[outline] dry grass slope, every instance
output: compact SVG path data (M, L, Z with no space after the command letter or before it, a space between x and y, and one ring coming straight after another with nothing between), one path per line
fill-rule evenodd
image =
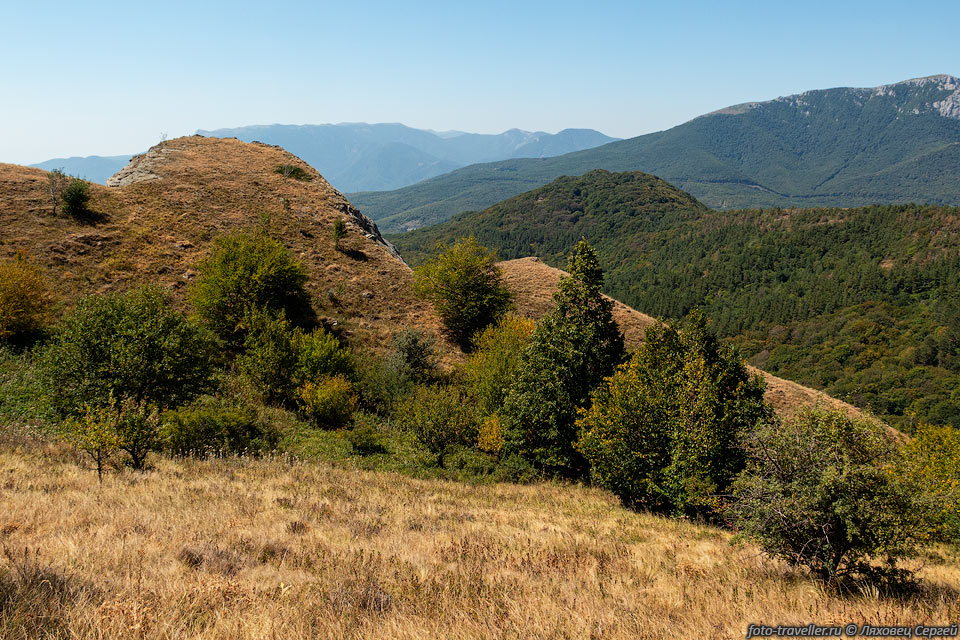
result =
M908 599L885 599L868 590L843 597L832 596L802 575L759 555L755 547L738 545L722 530L625 511L610 495L597 490L555 485L478 487L279 460L159 461L152 472L111 474L99 488L94 473L78 467L60 450L28 447L12 454L6 445L0 456L0 541L7 555L0 559L0 636L10 640L41 637L258 639L269 638L743 638L748 622L841 624L851 622L882 624L950 623L960 615L960 570L939 556L923 569L924 591Z
M548 266L537 258L523 258L499 263L503 273L505 284L515 295L515 302L518 314L535 319L547 313L551 307L551 298L564 271ZM841 408L851 415L859 416L863 413L858 409L821 392L775 376L754 367L749 367L763 377L767 384L766 398L781 415L788 416L795 414L800 408L820 405L831 408ZM632 350L644 340L645 330L656 322L655 318L642 313L614 299L613 315L624 334L627 348Z
M61 298L68 306L81 295L122 290L143 282L157 282L173 291L178 300L196 274L194 267L210 250L214 237L234 231L262 229L280 238L306 265L311 279L308 285L322 314L336 320L358 341L379 348L398 327L421 327L435 330L440 326L431 309L412 294L410 269L373 238L350 203L309 166L279 147L195 136L165 141L137 160L140 180L112 188L91 184L91 209L104 217L96 224L81 224L65 216L51 217L45 171L0 163L0 259L24 249L49 270ZM333 250L332 222L339 217L347 223L348 236L342 243L345 253ZM302 181L276 174L273 169L286 163L302 167L314 180Z

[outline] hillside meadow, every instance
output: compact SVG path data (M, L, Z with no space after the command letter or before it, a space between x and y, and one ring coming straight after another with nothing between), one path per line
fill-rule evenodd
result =
M284 457L262 459L232 458L204 461L157 458L148 473L123 472L107 476L102 484L63 445L5 431L0 446L0 545L0 636L7 638L381 638L743 638L749 623L817 624L948 624L960 614L960 566L954 553L935 549L918 562L921 591L901 598L884 597L867 587L836 594L717 528L627 511L607 492L575 485L553 484L480 486L342 468Z

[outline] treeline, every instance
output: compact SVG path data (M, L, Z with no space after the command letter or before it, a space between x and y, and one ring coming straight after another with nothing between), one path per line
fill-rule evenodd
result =
M561 266L564 249L583 236L595 246L602 266L607 272L606 293L648 314L674 320L700 308L721 335L743 348L752 361L779 375L830 391L840 398L869 409L907 429L918 419L960 426L960 401L954 394L958 370L960 275L960 209L913 205L875 206L856 209L764 210L728 212L711 211L665 182L645 174L596 171L578 178L565 178L494 206L484 212L464 214L444 224L391 238L405 257L416 264L435 243L472 232L505 260L535 254L554 266ZM842 335L855 358L830 359L838 340L817 341L817 327L831 325L828 337ZM865 331L857 314L869 304L874 331ZM882 365L885 371L881 376L863 374ZM907 394L898 389L909 378Z

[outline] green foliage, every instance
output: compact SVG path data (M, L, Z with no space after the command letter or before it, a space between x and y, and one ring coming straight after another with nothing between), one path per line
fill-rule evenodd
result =
M255 413L247 408L222 402L210 397L206 397L193 405L163 413L160 437L164 450L174 455L201 457L216 455L255 455L275 449L279 440L279 432L269 424L258 419Z
M98 475L98 480L102 482L103 472L117 452L119 445L119 437L115 429L117 418L115 404L112 398L110 404L104 405L83 404L75 415L68 418L62 425L64 438L93 461Z
M159 287L149 286L122 294L88 297L80 300L59 326L52 340L41 355L41 374L53 407L62 415L76 414L84 404L104 407L111 402L110 398L131 398L136 402L144 402L164 408L182 405L209 388L214 370L212 343L207 333L170 307L169 300Z
M36 335L46 328L50 318L53 295L49 283L39 267L29 261L24 253L18 253L12 260L0 262L0 341L8 340L14 341Z
M326 375L341 375L351 379L354 375L354 363L352 354L350 349L342 346L336 337L322 328L318 328L307 334L294 329L293 345L297 353L297 369L293 382L298 386L307 381L314 380Z
M281 174L285 178L292 178L299 181L306 181L308 182L313 180L313 176L301 167L296 165L288 164L278 165L274 170L274 173Z
M116 416L115 429L118 437L117 446L129 455L131 466L137 470L144 470L148 453L157 449L159 445L160 414L157 408L142 400L138 401L128 397L120 401L116 406Z
M733 478L744 466L738 439L772 414L764 402L763 379L749 373L743 361L729 346L721 345L707 329L702 316L693 315L682 332L662 324L648 329L645 343L594 394L592 404L576 423L581 432L577 447L589 461L594 482L618 496L628 507L685 515L709 515L719 504L717 496L726 492Z
M952 427L921 424L917 427L912 439L904 445L905 451L903 475L913 481L916 486L923 487L936 510L934 535L941 540L960 541L960 431Z
M362 456L386 453L381 434L377 430L375 426L368 420L363 420L354 425L352 429L346 433L346 437L354 452Z
M435 257L414 270L414 289L417 294L431 302L450 336L463 350L468 350L473 335L495 321L506 312L510 305L510 295L501 282L500 271L495 265L495 254L482 246L472 236L460 240L451 245L438 245Z
M922 491L896 472L902 453L894 436L882 425L866 420L849 418L843 411L807 410L784 424L768 422L747 436L745 446L749 460L748 467L732 486L735 500L727 511L734 525L768 553L794 565L804 566L822 580L835 580L858 575L869 578L895 575L896 561L910 555L929 528L929 511L923 503Z
M88 183L78 178L72 178L63 190L61 195L63 208L64 213L78 220L84 220L90 217L92 213L89 208L89 204L90 196Z
M401 371L408 378L415 383L425 383L435 378L437 366L436 341L432 334L427 333L419 329L405 329L393 336L393 352L389 358L394 361L394 366Z
M298 326L311 323L313 318L309 295L305 288L307 273L303 266L280 241L261 234L236 233L218 239L211 255L199 264L199 275L189 294L190 299L198 315L231 350L238 351L246 336L248 317L254 310L283 311L288 319Z
M340 241L345 238L347 234L346 230L346 226L344 222L341 218L337 218L334 222L332 231L332 235L334 242L334 247L336 251L340 251Z
M443 468L446 454L455 446L474 446L477 441L477 426L476 411L469 396L460 388L448 385L417 386L414 392L400 403L396 413L396 419L401 428L413 434L419 442L437 457L437 464Z
M562 278L553 299L554 309L537 324L530 342L521 355L515 379L506 396L501 414L505 429L505 453L522 455L548 473L570 476L582 475L586 471L583 459L573 446L576 436L575 422L578 408L589 404L591 391L625 358L623 337L612 316L612 302L601 295L603 276L593 250L585 241L580 241L568 260L568 275Z
M272 312L265 310L251 310L246 319L247 330L242 352L236 359L237 371L253 388L263 402L278 404L288 402L294 397L297 387L296 380L301 355L298 351L296 335L282 312Z
M520 354L529 342L535 326L532 320L508 314L475 336L474 349L470 357L464 365L465 376L474 394L478 400L481 411L486 415L494 414L500 410L520 360Z
M299 404L302 411L319 427L329 429L339 428L349 424L357 407L358 398L350 381L342 375L320 377L315 381L306 382L299 390Z

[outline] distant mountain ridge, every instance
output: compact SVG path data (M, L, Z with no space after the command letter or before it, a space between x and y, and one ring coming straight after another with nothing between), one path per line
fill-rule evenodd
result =
M480 210L502 200L543 185L563 175L580 175L595 169L652 173L688 192L708 206L721 209L782 206L858 206L875 203L920 202L938 204L960 204L960 80L951 75L937 75L871 88L840 88L810 91L769 101L740 104L709 113L668 130L546 159L516 159L469 166L424 182L390 192L349 194L352 201L387 231L401 231L440 222L462 211Z
M597 146L616 140L597 131L585 129L567 129L554 134L511 129L500 134L480 134L451 131L439 132L417 129L394 123L373 124L359 123L314 125L260 125L212 130L198 130L197 134L212 137L234 137L247 142L257 141L280 146L299 156L320 172L334 186L344 192L392 189L412 184L470 164L520 157L536 158L553 156Z
M47 171L62 169L66 174L82 178L89 181L102 184L110 177L125 166L133 155L72 157L66 158L55 158L29 166Z

